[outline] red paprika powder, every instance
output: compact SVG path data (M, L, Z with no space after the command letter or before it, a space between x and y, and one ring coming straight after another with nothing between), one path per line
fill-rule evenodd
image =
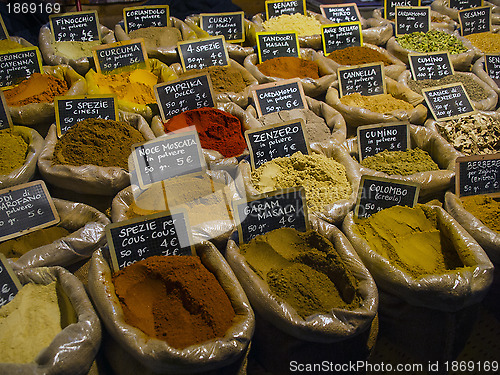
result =
M223 111L213 108L204 107L199 109L190 110L182 113L168 120L164 125L164 129L166 133L182 129L189 126L195 126L199 136L202 148L218 151L225 157L231 157L240 155L246 149L246 143L242 134L241 123L237 117Z

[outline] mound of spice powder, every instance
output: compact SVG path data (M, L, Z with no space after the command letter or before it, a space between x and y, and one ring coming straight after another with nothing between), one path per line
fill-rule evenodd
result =
M164 129L166 133L176 131L191 126L195 126L200 138L201 147L220 152L225 158L239 155L246 149L246 143L242 134L242 126L240 120L236 117L226 112L213 108L204 107L199 109L190 110L175 116L167 121L164 125Z
M70 234L68 230L59 226L55 226L38 230L19 237L8 240L0 244L0 253L2 253L8 258L16 258L20 257L29 251L36 248L52 243L58 239L66 236Z
M485 195L474 195L472 196L465 196L460 198L465 209L479 220L490 229L499 233L500 233L500 201L489 196Z
M0 175L6 175L19 168L25 163L28 149L28 144L21 135L15 134L9 129L0 130Z
M367 63L378 62L383 62L385 66L393 65L393 62L383 54L376 50L368 47L362 46L353 46L342 49L335 50L326 57L335 61L339 64L344 65L355 65Z
M113 277L116 294L122 305L125 321L129 324L143 331L146 335L165 341L172 347L181 349L217 338L223 337L232 324L235 313L228 297L215 277L201 262L198 256L152 256L129 266L117 272Z
M402 151L393 151L385 150L375 155L366 158L361 161L361 163L364 167L372 169L392 175L401 175L405 176L420 172L439 170L439 166L435 163L429 154L425 151L419 148Z
M296 57L287 56L285 57L279 57L267 60L261 63L256 65L260 72L266 76L275 77L286 79L295 78L310 78L317 79L320 77L319 72L319 67L316 62L303 59Z
M211 66L203 69L193 69L181 74L182 77L203 73L209 73L212 82L212 86L215 92L240 92L250 85L251 81L245 79L241 71L231 66Z
M131 147L133 144L145 141L144 136L136 129L124 122L94 118L81 121L71 127L57 142L54 149L53 164L64 164L77 166L88 165L95 165L103 167L118 167L128 170L128 158L131 152Z
M18 85L3 92L4 93L8 106L20 106L32 103L53 102L55 96L63 95L68 91L69 87L66 81L55 77L49 74L34 73L28 78L23 81Z
M389 94L384 94L369 96L365 96L358 93L354 93L352 94L346 95L340 98L341 103L347 106L360 107L375 112L383 114L398 110L405 110L407 111L415 109L411 104L396 98Z

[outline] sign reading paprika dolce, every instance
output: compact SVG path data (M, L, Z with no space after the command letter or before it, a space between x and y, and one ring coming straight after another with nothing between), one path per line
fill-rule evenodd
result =
M225 44L224 36L217 36L208 38L201 39L194 42L186 41L188 42L177 42L178 50L182 66L184 71L195 69L202 69L211 66L229 66L229 58Z
M56 42L67 41L84 41L82 42L100 40L100 30L97 11L87 11L83 12L74 12L59 14L53 14L49 16L50 25L53 37Z
M491 9L490 5L485 7L479 7L468 9L461 10L458 12L461 31L461 35L464 36L476 33L489 32L491 29Z
M256 86L252 93L258 116L260 117L266 114L276 112L298 108L308 109L307 103L302 85L299 79L293 78L295 79L284 80Z
M361 21L361 17L356 3L346 3L342 4L336 4L320 5L321 14L325 17L329 19L333 23L339 23L356 22Z
M7 259L4 254L0 253L0 307L4 306L11 301L22 287L22 286L18 278L13 271L9 264Z
M266 15L266 19L269 20L270 18L277 17L284 14L292 15L296 13L307 15L306 10L306 0L290 0L286 1L280 0L271 0L265 1Z
M336 50L342 49L353 46L363 46L362 29L361 22L351 22L349 23L345 23L330 25L321 25L321 34L324 54L327 55Z
M493 197L500 197L500 153L489 155L477 155L465 157L458 157L456 160L456 166L455 191L458 196L466 196L483 194L487 194Z
M244 12L215 13L204 13L200 14L200 27L209 34L213 36L223 35L226 41L237 43L245 41L244 18Z
M414 80L437 79L443 78L443 77L454 74L453 66L448 52L436 52L432 53L420 54L413 53L409 54L408 57L410 65L410 69Z
M5 97L2 91L0 91L0 130L11 128L12 130L13 124L12 119L10 115L10 112L7 105Z
M394 20L395 18L395 8L398 7L416 7L420 6L420 0L384 0L384 17L385 19Z
M147 6L124 8L123 11L123 15L125 30L127 34L140 28L155 27L170 27L170 22L169 5L154 5L152 6Z
M366 96L383 94L386 92L383 68L383 63L372 63L368 64L364 64L350 67L339 67L338 70L340 97L355 93L359 93Z
M297 34L296 32L284 33L260 32L256 33L257 39L257 48L259 63L261 63L272 58L289 56L294 57L300 57L300 48Z
M28 47L30 48L25 48L13 50L6 52L0 52L0 87L7 87L16 85L25 79L29 77L34 73L43 73L42 60L38 47Z
M401 122L397 123L393 123L375 124L357 127L357 133L359 157L360 161L367 157L375 155L385 150L394 151L405 151L410 148L409 129L409 124L405 122Z
M145 47L144 40L141 38L126 41L107 44L94 48L92 51L97 72L105 74L120 70L149 69L149 62Z
M396 25L395 32L396 36L418 32L427 33L430 29L431 18L430 17L430 7L395 7L395 21Z

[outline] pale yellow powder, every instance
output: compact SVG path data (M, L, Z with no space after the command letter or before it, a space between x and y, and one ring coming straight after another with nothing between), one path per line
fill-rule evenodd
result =
M296 13L292 15L284 14L277 17L274 17L264 22L263 26L267 32L286 32L295 31L300 36L307 36L321 34L321 23L315 18Z

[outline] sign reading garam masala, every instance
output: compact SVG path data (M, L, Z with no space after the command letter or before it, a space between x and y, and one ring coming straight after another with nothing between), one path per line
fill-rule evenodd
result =
M419 184L396 179L362 175L357 196L357 200L354 211L355 217L362 218L366 218L383 209L398 205L412 207L416 204L420 188Z
M361 17L356 3L344 3L342 4L336 4L320 5L321 14L328 19L334 23L341 23L356 22L361 21Z
M409 129L409 124L405 122L400 122L394 123L375 124L357 127L357 134L359 158L360 161L367 157L375 155L385 150L394 151L405 151L410 148Z
M489 54L485 54L485 69L490 78L494 80L497 85L500 85L500 54L494 54L496 55Z
M6 52L0 52L0 87L9 87L17 84L29 77L34 73L43 73L42 60L38 47L28 47L30 48L25 48L13 50Z
M304 154L309 154L309 147L304 128L304 123L302 119L298 119L245 131L245 138L250 152L251 164L254 170L266 162L279 157L288 157L300 150Z
M292 15L296 13L307 15L306 10L306 0L290 0L286 1L280 0L269 0L265 1L266 15L266 19L269 20L270 18L277 17L284 14Z
M207 32L209 34L213 36L223 35L226 41L237 43L245 41L244 18L244 11L239 12L217 13L204 13L200 14L200 28Z
M191 131L185 131L173 134L162 136L153 140L137 144L132 145L134 164L140 187L143 189L154 183L178 176L205 171L206 166L197 131L195 129Z
M300 57L300 50L298 38L296 32L284 33L261 32L256 34L257 38L257 48L259 63L261 63L267 60L278 57Z
M293 78L295 79L284 80L256 86L252 93L258 116L260 117L266 114L270 113L299 108L308 109L307 103L302 85L299 79Z
M500 197L500 153L489 155L477 155L465 157L458 157L456 160L456 166L455 191L458 196L466 196L482 194L490 195L493 197Z
M50 27L55 41L57 42L66 41L84 41L82 42L100 40L100 29L97 11L74 12L58 14L53 14L49 16Z
M436 52L432 53L420 54L413 53L409 54L408 57L410 65L410 69L414 80L437 79L443 78L443 77L454 74L454 70L448 52Z
M0 91L0 130L11 128L12 130L13 124L12 119L10 115L10 111L9 111L3 91Z
M449 0L449 7L455 9L459 10L471 8L479 7L483 6L483 0Z
M123 10L123 15L125 30L127 34L138 29L152 27L170 27L170 22L169 5L154 5L152 6L145 6L125 8Z
M490 5L485 7L479 7L468 9L461 10L458 12L460 24L461 31L461 35L464 36L477 33L487 32L491 31L491 9Z
M452 84L445 85L438 87L425 89L421 90L426 102L435 120L438 121L449 120L449 119L467 114L475 113L475 110L465 89L462 83L454 83Z
M4 189L0 191L0 241L4 241L8 239L20 236L55 224L59 222L59 216L53 202L43 181L33 181L28 183L9 188Z
M205 107L215 107L215 102L211 80L209 74L197 74L188 78L175 80L153 86L162 119L165 121L176 115L189 110Z
M22 287L20 281L11 268L5 255L0 253L0 307L4 306L11 301Z
M9 35L4 23L3 19L0 14L0 40L8 39L9 37Z
M398 7L419 7L420 5L420 0L384 0L384 17L385 19L394 20L395 18L395 8Z
M396 36L417 32L421 32L425 33L430 30L431 16L430 18L430 7L401 7L397 6L395 10L395 25L396 23L395 32Z
M97 47L92 51L97 72L105 74L120 70L149 69L149 62L145 47L144 40L141 38L125 41L102 45Z
M246 243L257 236L273 230L285 227L293 228L299 231L305 231L309 229L309 224L307 216L307 206L305 200L305 192L303 187L298 187L288 189L278 190L268 193L255 196L253 200L248 200L244 199L233 202L233 212L235 213L240 243Z
M338 70L339 85L340 97L351 94L356 93L367 96L383 94L386 92L385 84L385 80L383 68L383 63L369 63L371 64L366 64L349 67L339 67Z
M138 261L145 259L151 256L158 255L168 256L173 255L194 255L194 249L192 245L191 236L190 232L188 231L189 225L186 212L176 210L171 212L167 211L107 225L105 229L107 240L109 246L113 269L115 272Z
M345 23L329 25L321 25L321 33L323 49L325 56L336 50L342 49L353 46L363 46L362 27L360 22L348 22L350 23Z
M184 71L195 69L202 69L211 66L229 66L229 58L225 44L224 36L217 36L208 38L201 39L194 42L186 41L188 42L177 42L181 62Z

